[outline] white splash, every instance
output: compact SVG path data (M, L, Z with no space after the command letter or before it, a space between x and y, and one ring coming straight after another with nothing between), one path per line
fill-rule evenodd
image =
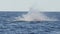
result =
M35 9L31 9L28 13L29 14L23 15L22 14L23 18L19 17L21 16L15 17L16 20L14 21L58 21L58 19L54 18L49 18L49 17L45 15L41 12Z

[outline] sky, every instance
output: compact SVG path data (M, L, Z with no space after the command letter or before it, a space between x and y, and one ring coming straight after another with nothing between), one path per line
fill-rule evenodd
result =
M36 8L42 11L60 11L60 0L0 0L0 11L27 11L32 7Z

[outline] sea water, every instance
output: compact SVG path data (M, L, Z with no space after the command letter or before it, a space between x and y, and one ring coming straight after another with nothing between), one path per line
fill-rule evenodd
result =
M0 12L0 34L60 34L60 21L14 21L12 20L15 20L15 17L21 16L21 18L23 14L27 14L29 12ZM47 12L43 13L45 14L49 17L53 17L58 19L59 20L60 20L60 12Z

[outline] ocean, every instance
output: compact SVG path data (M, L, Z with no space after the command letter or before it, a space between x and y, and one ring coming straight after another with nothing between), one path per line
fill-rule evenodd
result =
M23 14L27 14L29 12L0 12L0 34L60 34L60 21L14 21L12 20L15 20L15 17L21 16L21 18ZM45 12L43 13L49 17L53 17L58 19L59 20L60 20L60 12Z

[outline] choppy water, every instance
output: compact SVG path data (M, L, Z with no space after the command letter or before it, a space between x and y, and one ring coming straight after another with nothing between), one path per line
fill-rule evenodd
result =
M60 21L35 21L33 22L33 21L29 22L28 21L12 21L12 20L14 20L14 17L17 17L17 16L22 16L22 14L27 14L25 12L0 12L0 34L60 34ZM55 12L52 12L52 13L45 13L47 16L49 16L49 17L54 17L55 16L55 18L59 19L60 20L60 13L58 12L56 13ZM11 21L8 21L8 19L11 20Z

